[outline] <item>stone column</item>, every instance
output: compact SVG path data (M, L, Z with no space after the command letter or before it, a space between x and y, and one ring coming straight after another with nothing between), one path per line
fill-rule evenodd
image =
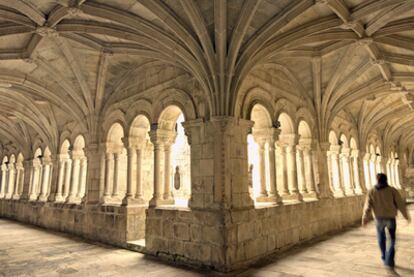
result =
M334 196L337 197L343 197L344 193L342 183L342 176L340 167L338 154L339 150L339 146L331 146L330 156L331 158L331 173L333 185L334 192Z
M307 145L303 146L303 158L304 164L305 178L305 182L307 187L308 193L308 197L317 199L319 197L317 191L316 191L314 171L313 164L313 154L311 148L311 142Z
M272 128L271 132L273 133L269 139L268 145L269 145L268 151L269 167L269 185L270 183L269 196L271 201L278 204L282 203L282 200L278 192L276 180L276 174L277 172L275 154L276 156L275 147L275 142L277 141L280 130L276 129L277 128Z
M63 195L63 187L65 175L65 162L63 157L60 157L59 160L59 174L58 179L57 190L55 198L55 202L61 202L64 200Z
M80 160L80 170L78 187L76 196L78 199L82 199L84 195L82 194L86 191L85 184L86 186L87 168L87 161L86 157L81 157Z
M298 180L298 184L300 192L303 195L307 194L308 192L306 185L306 180L304 162L304 156L303 149L298 147L296 157L297 155L297 164Z
M142 153L143 149L142 148L138 148L136 151L136 189L135 198L139 205L140 204L144 204L143 194L142 179Z
M320 198L332 198L333 196L332 191L330 187L330 182L328 162L329 154L330 143L328 142L320 142L317 149L316 154L317 163L319 174L319 182L318 186L319 194Z
M280 169L276 172L278 177L278 182L279 180L280 184L282 198L288 195L289 195L289 188L287 178L287 164L286 153L285 149L286 149L284 144L280 142L278 142L277 154L278 160L277 158L278 165L278 169Z
M375 154L371 154L370 159L370 166L371 186L375 186L376 182L377 184L376 177L376 173L377 175L376 168L376 156Z
M7 188L6 190L5 199L11 199L14 189L16 176L15 175L16 172L14 163L10 162L8 166L8 180L6 188Z
M72 172L71 181L69 195L67 199L67 202L70 203L74 203L79 201L79 199L77 197L77 192L79 184L80 163L79 157L77 155L73 155L72 158L73 158L73 162L72 167L73 165Z
M342 162L343 179L345 190L345 194L348 195L354 195L355 193L353 185L353 178L349 161L350 157L350 149L348 148L344 148L342 149L341 158Z
M390 164L390 160L392 159L388 158L387 157L386 168L386 172L388 180L389 185L392 186L391 175Z
M156 124L154 127L154 124L151 128L150 134L151 142L153 143L154 147L154 183L153 196L149 203L149 207L154 207L158 206L163 203L162 202L162 187L161 164L161 153L164 151L162 143L160 140L159 136L157 133Z
M70 186L71 182L72 170L72 160L68 157L67 157L64 163L65 167L64 183L63 196L63 201L65 201L68 199L69 195Z
M399 160L396 160L395 163L395 173L396 187L399 189L401 189L400 179L399 164Z
M1 179L0 194L0 198L4 198L4 197L6 193L7 174L7 166L4 164L1 165L2 174Z
M14 191L12 197L12 199L16 200L20 199L20 195L23 177L23 167L21 163L17 163L16 166L16 171L17 171L15 184Z
M137 167L137 151L135 146L130 145L127 150L127 189L126 194L122 202L124 206L133 204L134 198L133 188L136 187L137 179L136 180L137 173L136 175ZM124 144L131 144L126 141L125 140Z
M40 174L40 162L36 159L37 160L33 160L33 174L31 174L30 186L30 190L29 199L30 200L32 201L37 200L38 189Z
M257 139L257 143L259 147L259 162L260 182L260 191L258 196L256 200L260 202L264 202L267 201L267 197L266 178L266 174L265 153L265 143L264 139Z
M105 182L104 193L102 201L104 203L108 203L111 199L111 190L113 185L114 175L114 155L111 151L106 153L105 166Z
M171 186L171 141L167 141L169 142L164 142L164 193L163 195L164 203L167 204L173 205L175 203L174 199L172 195ZM175 141L175 136L174 139Z
M363 189L361 186L360 179L360 175L359 177L360 171L358 163L358 157L359 151L354 149L354 150L351 151L351 159L352 173L355 192L357 194L362 194L364 190Z
M41 185L41 189L40 193L39 198L38 200L43 202L47 201L48 192L49 176L50 173L51 161L47 158L46 157L43 163L43 168Z
M119 200L119 176L120 170L119 166L120 158L120 152L118 152L114 154L114 168L113 181L112 200L117 201Z
M26 160L23 162L24 168L24 177L22 183L22 191L20 199L23 200L28 200L29 198L30 189L31 181L33 173L33 165L31 161L30 160Z
M90 142L84 149L87 160L87 168L86 183L85 196L83 202L86 202L87 205L99 205L100 201L103 196L104 189L105 175L105 154L104 147L100 147L96 142Z
M286 154L287 161L288 177L289 190L290 194L289 193L288 199L301 201L303 200L303 196L299 193L298 182L297 168L296 157L296 153L297 137L294 135L283 135L282 141L283 140L287 141Z

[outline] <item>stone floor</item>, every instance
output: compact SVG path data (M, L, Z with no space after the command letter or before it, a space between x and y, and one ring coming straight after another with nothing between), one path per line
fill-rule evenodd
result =
M92 244L72 236L53 232L7 220L0 218L0 276L160 276L164 277L173 276L181 277L192 276L207 276L211 274L168 265L138 253L96 243ZM372 224L365 228L354 228L332 237L327 237L318 242L298 247L287 252L277 258L268 259L244 272L238 273L237 276L316 276L320 277L333 276L414 276L414 224L408 225L400 219L398 230L397 268L395 273L388 272L381 264L375 238L375 232ZM410 205L411 213L414 217L414 205Z

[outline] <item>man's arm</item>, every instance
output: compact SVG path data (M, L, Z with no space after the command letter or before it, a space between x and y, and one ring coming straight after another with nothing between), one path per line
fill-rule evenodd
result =
M362 225L366 225L369 220L369 219L372 214L372 203L371 194L372 193L368 192L366 198L364 207L363 212L362 221Z
M394 195L395 205L396 203L397 208L402 214L405 219L409 221L411 220L410 216L407 210L405 201L404 200L401 196L397 189L393 189Z

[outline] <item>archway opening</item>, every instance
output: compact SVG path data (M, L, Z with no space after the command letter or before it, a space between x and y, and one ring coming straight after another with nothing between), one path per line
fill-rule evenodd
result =
M132 189L131 193L138 202L143 204L148 202L152 195L153 191L153 172L154 168L153 149L153 145L150 140L149 134L150 128L150 122L146 116L142 115L137 115L133 121L130 128L129 135L128 146L131 153L131 183Z
M269 160L269 146L274 147L274 143L272 132L272 122L270 114L264 106L256 103L251 110L250 118L254 123L251 133L247 135L248 155L249 188L251 197L256 201L265 202L269 200L268 196L271 194L271 188L270 179L271 170ZM271 142L273 145L269 145Z
M176 206L188 206L188 201L191 196L191 159L190 146L182 123L186 120L182 111L178 106L172 105L165 108L160 115L158 122L158 135L162 136L163 156L163 165L159 170L164 179L163 194L162 196L166 204L173 204Z
M124 197L126 193L127 167L127 161L126 150L123 143L124 133L123 127L118 123L114 123L109 129L106 140L105 174L104 193L103 200L104 204L110 204L119 205Z

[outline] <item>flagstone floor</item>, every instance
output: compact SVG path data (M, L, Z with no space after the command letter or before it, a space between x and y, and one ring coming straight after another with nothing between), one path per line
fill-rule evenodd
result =
M0 276L147 276L160 276L164 277L211 276L215 274L191 270L186 268L169 265L147 257L142 254L97 243L90 243L70 235L54 232L4 219L0 219ZM396 260L397 266L395 272L389 272L383 267L379 258L379 251L377 247L374 227L372 223L365 228L353 228L336 235L324 238L320 241L294 248L277 257L270 258L247 270L230 276L311 276L323 277L336 276L414 276L414 223L408 226L404 220L399 220L398 227L397 255ZM414 205L410 205L410 212L414 218Z

